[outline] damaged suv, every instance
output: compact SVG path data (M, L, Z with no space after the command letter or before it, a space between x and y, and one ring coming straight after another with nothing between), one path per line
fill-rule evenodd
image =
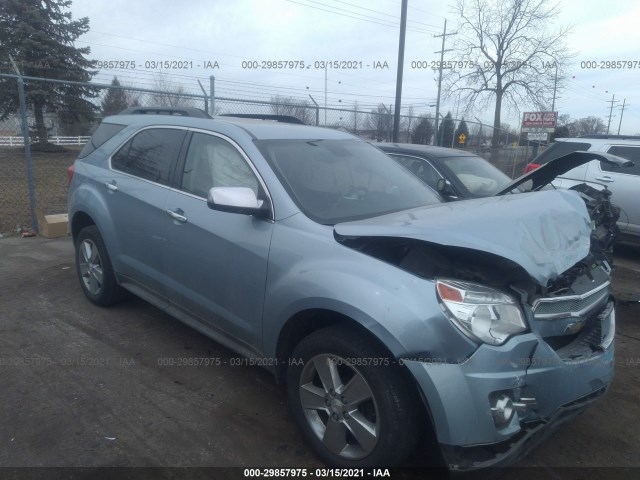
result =
M105 306L117 302L126 289L231 349L270 369L286 386L291 412L309 445L329 465L350 467L399 465L414 450L422 433L433 432L448 465L457 470L510 462L556 426L574 416L605 392L613 376L615 309L609 286L611 269L604 255L591 248L592 221L582 198L574 191L548 190L449 203L381 151L352 135L329 129L229 117L203 118L132 114L106 117L70 170L69 215L81 288L92 303Z

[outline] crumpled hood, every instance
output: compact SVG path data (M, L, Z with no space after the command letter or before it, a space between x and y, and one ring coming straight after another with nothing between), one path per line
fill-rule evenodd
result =
M584 203L576 192L565 190L550 190L508 196L494 197L427 206L363 220L338 224L333 228L337 237L392 237L416 239L438 244L484 251L509 259L524 268L536 282L543 286L588 255L590 246L591 221Z

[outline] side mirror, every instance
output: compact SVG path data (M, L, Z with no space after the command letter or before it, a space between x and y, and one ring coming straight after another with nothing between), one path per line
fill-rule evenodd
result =
M255 193L251 188L245 187L215 187L210 189L207 201L208 207L214 210L249 215L253 215L259 217L268 217L270 212L269 203L258 199Z
M450 198L457 198L457 196L453 189L451 183L443 178L439 178L437 182L437 191L443 196Z

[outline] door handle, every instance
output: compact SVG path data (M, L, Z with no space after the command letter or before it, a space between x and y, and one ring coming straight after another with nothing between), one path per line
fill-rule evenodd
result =
M614 182L614 178L613 180L610 176L602 176L600 177L595 177L595 181L596 180L604 182Z
M118 190L117 184L116 183L114 179L113 181L109 182L104 182L104 184L109 191L113 191L114 192Z
M184 212L180 209L173 210L167 209L166 212L171 218L179 222L183 223L187 222L187 218L184 214Z

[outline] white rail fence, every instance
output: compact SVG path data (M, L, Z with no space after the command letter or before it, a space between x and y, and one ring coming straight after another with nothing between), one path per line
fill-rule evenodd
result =
M61 145L84 145L91 138L88 136L52 136L48 138L50 143ZM0 146L17 147L24 145L22 136L0 136Z

